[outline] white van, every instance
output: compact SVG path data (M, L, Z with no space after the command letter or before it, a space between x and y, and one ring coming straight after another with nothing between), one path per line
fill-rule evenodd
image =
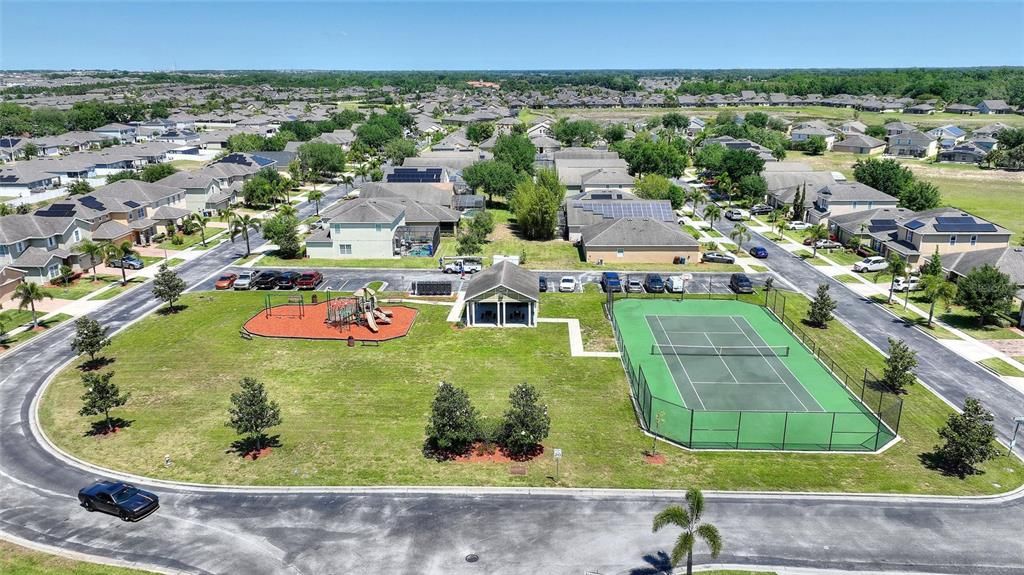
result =
M685 287L685 283L682 276L669 276L666 281L666 291L673 293L683 293Z

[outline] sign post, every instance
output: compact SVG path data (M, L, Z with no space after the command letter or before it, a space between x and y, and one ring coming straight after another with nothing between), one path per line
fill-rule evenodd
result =
M559 478L559 464L562 457L562 449L558 448L553 449L553 454L556 465L555 481L557 482Z

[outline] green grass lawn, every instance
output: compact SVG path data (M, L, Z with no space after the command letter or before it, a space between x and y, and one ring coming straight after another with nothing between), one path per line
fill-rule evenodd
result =
M109 300L126 291L132 289L145 282L146 278L132 278L128 280L127 284L123 285L121 283L120 278L117 278L112 287L93 297L92 300Z
M1017 460L1001 458L984 466L986 473L959 480L925 468L918 458L938 442L936 430L952 410L922 387L914 386L906 398L901 434L907 439L879 455L720 452L690 452L663 445L666 465L649 467L641 459L651 440L638 429L623 370L618 359L570 357L566 326L542 323L533 329L455 329L445 321L448 308L424 304L410 335L375 347L345 348L337 342L238 338L238 327L261 308L262 293L233 292L185 295L179 314L150 316L115 337L105 354L116 359L110 367L123 391L132 393L131 401L113 414L133 422L129 428L113 437L98 439L84 436L93 418L80 417L81 374L74 366L59 374L43 398L39 417L50 438L67 451L98 464L158 478L204 482L307 485L550 485L555 465L546 455L525 464L527 475L510 475L508 464L437 463L421 455L425 418L438 381L448 381L466 389L482 417L496 418L505 410L510 387L524 380L536 385L550 411L553 426L545 447L563 449L559 485L581 487L700 488L972 494L1002 492L1024 482L1024 469ZM283 443L268 456L255 462L226 451L237 436L224 425L230 396L242 376L258 376L281 407L284 423L273 431ZM607 347L608 328L600 324L600 293L590 292L579 297L544 294L541 315L581 318L589 347ZM853 374L867 367L881 373L882 356L835 321L828 330L814 330L813 337ZM794 295L786 308L790 314L806 314L807 300ZM176 465L164 468L163 454L170 454Z
M825 266L830 265L822 259L814 256L812 251L807 249L800 249L792 253L807 262L813 265L818 266Z
M17 308L0 311L0 320L8 331L15 328L30 322L32 318L32 314L30 309L18 309ZM38 317L45 314L42 312L37 312Z
M854 252L846 250L837 250L839 249L830 251L819 250L819 254L824 256L839 265L847 266L851 266L855 263L860 261L864 258L858 255Z
M974 338L983 340L992 339L1024 339L1017 331L1007 328L1003 328L995 325L979 325L978 316L974 313L959 305L944 306L940 303L936 305L935 315L940 321L960 330ZM910 301L916 304L919 308L926 309L929 304L920 293L910 296Z
M44 553L0 540L0 573L7 575L140 575L152 572L110 566L74 560L55 555Z
M909 323L921 328L924 332L939 339L959 339L956 335L943 327L933 322L931 326L927 325L927 317L922 317L909 309L905 309L901 300L894 298L891 304L887 303L887 297L882 295L872 295L871 299L886 309L895 314L908 323ZM926 312L927 306L924 307Z
M1003 226L1014 233L1011 243L1017 243L1024 231L1024 183L1011 181L995 181L991 180L979 181L953 177L930 177L924 178L938 186L942 194L943 203L954 206Z
M158 244L156 247L168 250L183 250L192 246L202 243L202 235L198 232L181 236L184 242L175 244L170 238ZM208 245L210 238L226 229L222 227L215 227L207 226L204 229Z
M1000 375L1014 377L1024 377L1024 372L1000 358L988 358L978 362Z
M25 342L46 331L71 318L72 316L62 313L58 313L57 315L47 319L39 319L37 328L32 330L26 330L12 336L6 337L0 345L0 351L8 349ZM44 313L39 313L37 317L42 317ZM31 321L31 315L28 321L24 322L22 325Z
M848 274L841 274L833 277L834 279L841 282L841 283L854 284L860 283L858 279L854 275Z
M588 351L616 351L616 345L611 325L604 316L603 305L605 301L605 295L596 284L586 284L584 294L574 294L551 292L541 294L541 317L561 318L574 317L579 319L584 343L584 349Z
M758 272L767 272L771 270L768 267L759 265L750 265L750 267L753 271Z
M174 160L168 163L179 170L191 171L202 167L207 163L200 160Z

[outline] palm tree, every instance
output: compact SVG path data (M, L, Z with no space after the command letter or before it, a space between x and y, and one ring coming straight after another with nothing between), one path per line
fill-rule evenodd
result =
M656 515L653 524L653 532L657 532L664 527L671 525L681 528L683 531L677 539L670 556L671 565L675 567L682 562L684 555L686 559L686 575L692 575L692 558L695 545L698 537L706 543L710 550L712 558L717 558L722 549L722 541L718 530L713 524L699 523L704 510L704 500L702 492L696 488L690 488L687 492L685 498L686 506L672 505Z
M210 217L205 215L200 212L195 212L188 217L198 226L201 237L201 242L203 247L206 247L205 228L210 221Z
M357 166L354 170L355 175L359 177L362 182L365 182L367 177L369 176L372 170L366 163L364 163Z
M712 225L720 219L721 215L721 209L716 203L710 203L705 206L704 211L704 216L708 221Z
M881 274L886 273L891 274L889 293L887 303L891 303L894 290L894 283L896 278L904 275L906 269L906 265L903 259L895 252L890 252L887 257L886 261L887 265L886 268L877 272L875 277L876 281Z
M232 222L232 226L230 234L232 242L237 235L242 236L246 243L246 252L245 257L248 257L251 253L249 233L249 227L259 231L261 222L258 219L246 214L242 214L235 217Z
M19 310L22 310L29 306L32 314L32 327L34 328L38 325L37 318L37 313L35 307L35 302L48 298L53 299L52 295L46 291L38 284L30 282L23 282L17 286L14 292L14 297L19 300Z
M769 221L774 223L780 220L785 218L786 213L786 209L782 208L775 208L769 215Z
M741 223L738 223L729 234L730 239L737 243L738 247L742 249L743 244L751 239L751 234L747 226Z
M137 256L138 254L134 249L134 245L129 241L126 240L118 244L108 241L103 242L103 262L108 265L112 261L120 261L129 256ZM121 261L122 285L127 285L126 268Z
M218 219L223 222L232 222L236 218L238 214L232 207L227 207L219 212Z
M812 257L816 257L817 253L817 241L820 240L827 239L829 235L828 230L824 224L817 224L807 229L807 236L811 239L813 252Z
M343 174L340 178L340 183L347 186L354 186L355 181L353 175Z
M96 272L96 268L99 262L103 260L104 254L104 249L101 244L88 240L84 240L78 244L79 255L86 256L89 258L91 265L89 266L92 270L93 282L97 281Z
M278 212L280 215L291 216L297 216L297 210L294 205L288 204L284 204L278 208Z
M921 286L925 300L930 303L927 325L931 327L936 303L941 300L946 306L955 298L957 290L956 284L939 275L923 275L920 280Z
M320 202L325 196L323 192L314 190L308 193L307 198L308 201L312 201L315 203L316 215L319 216ZM351 178L351 176L345 176L345 178Z

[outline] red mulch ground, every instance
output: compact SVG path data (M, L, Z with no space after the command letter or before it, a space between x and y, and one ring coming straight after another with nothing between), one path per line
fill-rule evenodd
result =
M645 454L644 458L645 458L646 463L653 465L663 465L666 461L666 457L662 454Z
M392 313L391 323L387 325L377 322L379 330L374 334L366 326L352 325L338 327L325 323L327 315L327 301L316 304L305 304L302 318L298 317L298 305L288 304L272 307L272 314L269 318L262 310L244 324L244 329L254 335L269 337L338 340L347 340L350 336L359 341L383 341L405 336L411 328L418 313L415 309L403 306L392 306L380 309Z
M508 463L528 461L543 453L543 446L539 446L532 452L523 457L512 457L506 454L501 448L494 446L490 448L485 448L481 443L475 443L467 454L456 457L454 461L457 463Z
M257 451L254 450L247 453L242 457L250 459L254 461L261 458L266 457L272 451L272 447L265 447Z

